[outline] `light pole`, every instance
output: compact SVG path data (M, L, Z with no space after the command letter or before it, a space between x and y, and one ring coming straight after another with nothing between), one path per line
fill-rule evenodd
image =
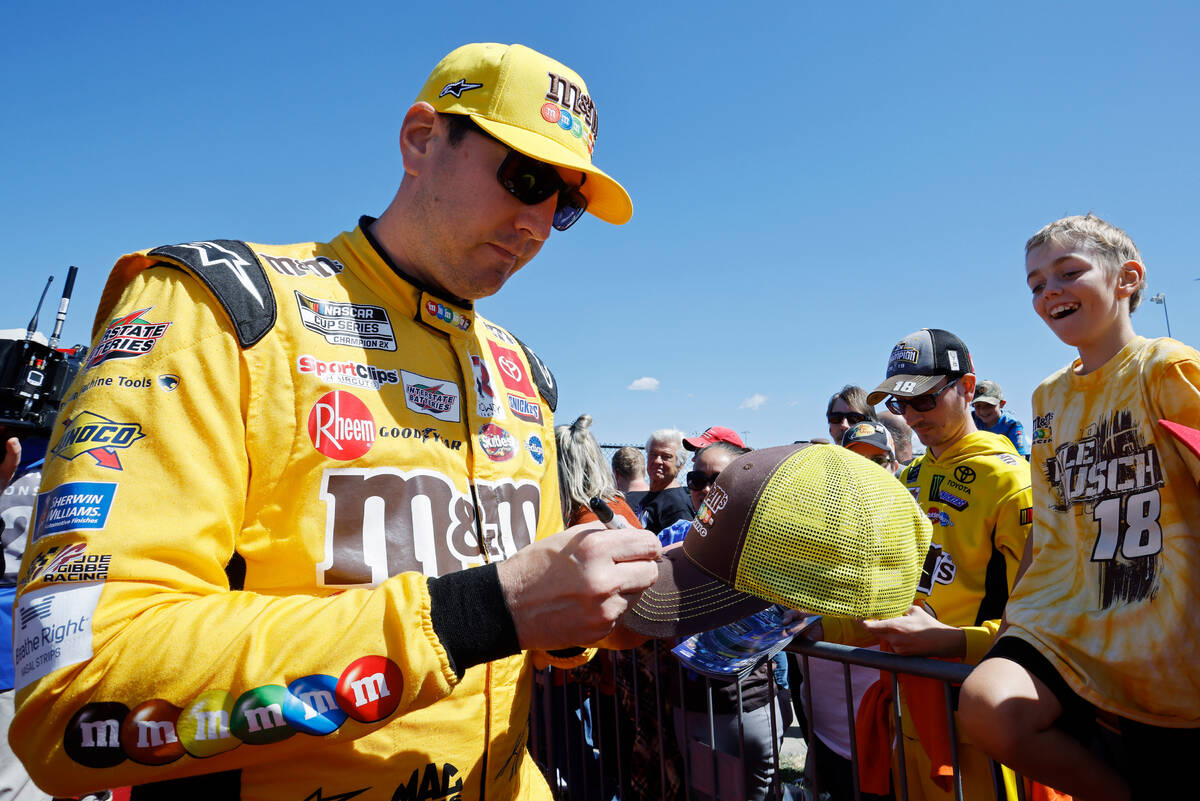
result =
M1161 291L1155 295L1149 298L1150 301L1163 306L1164 314L1168 337L1171 337L1171 333L1165 296Z

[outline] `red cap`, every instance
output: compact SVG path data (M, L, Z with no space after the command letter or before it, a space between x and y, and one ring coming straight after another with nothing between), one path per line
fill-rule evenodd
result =
M718 442L725 442L741 448L746 447L741 438L731 429L719 426L709 428L699 436L683 439L684 448L690 451L697 451L708 445Z

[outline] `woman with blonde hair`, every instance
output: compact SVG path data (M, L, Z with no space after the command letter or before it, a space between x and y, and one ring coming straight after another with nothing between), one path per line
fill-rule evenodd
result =
M614 797L620 781L618 766L630 764L633 732L618 735L619 719L616 709L614 663L615 653L568 671L554 671L554 689L551 695L551 720L559 723L557 758L558 781L571 798L583 801L599 801ZM641 528L636 516L616 487L614 477L602 452L590 429L593 417L583 413L572 424L555 426L555 437L558 454L559 489L564 523L567 527L598 519L588 504L591 498L599 497L632 528Z
M556 426L555 433L558 455L559 486L564 523L567 527L597 519L589 506L589 499L599 497L634 528L641 528L636 516L616 487L615 481L606 459L590 430L592 418L589 414L582 414L572 424Z

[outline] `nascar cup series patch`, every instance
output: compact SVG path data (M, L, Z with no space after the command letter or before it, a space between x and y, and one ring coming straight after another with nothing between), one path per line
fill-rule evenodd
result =
M396 341L387 311L382 307L375 305L316 299L294 291L302 324L309 330L321 335L330 344L369 349L392 351L396 350Z

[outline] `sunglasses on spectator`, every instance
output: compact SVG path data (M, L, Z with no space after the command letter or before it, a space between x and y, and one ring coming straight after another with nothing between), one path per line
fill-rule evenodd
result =
M961 376L953 379L937 391L910 398L899 398L891 395L885 402L886 408L894 414L903 414L907 407L912 407L915 411L924 413L933 410L936 406L940 395L952 386L959 380Z
M881 466L886 467L890 465L891 457L887 454L881 453L876 455L867 457L873 462Z
M705 490L715 482L720 473L708 473L693 470L688 472L686 476L686 484L690 490L698 492Z
M855 425L866 420L867 416L864 414L853 412L829 412L827 415L827 422L832 425L838 425L845 421L850 425Z

